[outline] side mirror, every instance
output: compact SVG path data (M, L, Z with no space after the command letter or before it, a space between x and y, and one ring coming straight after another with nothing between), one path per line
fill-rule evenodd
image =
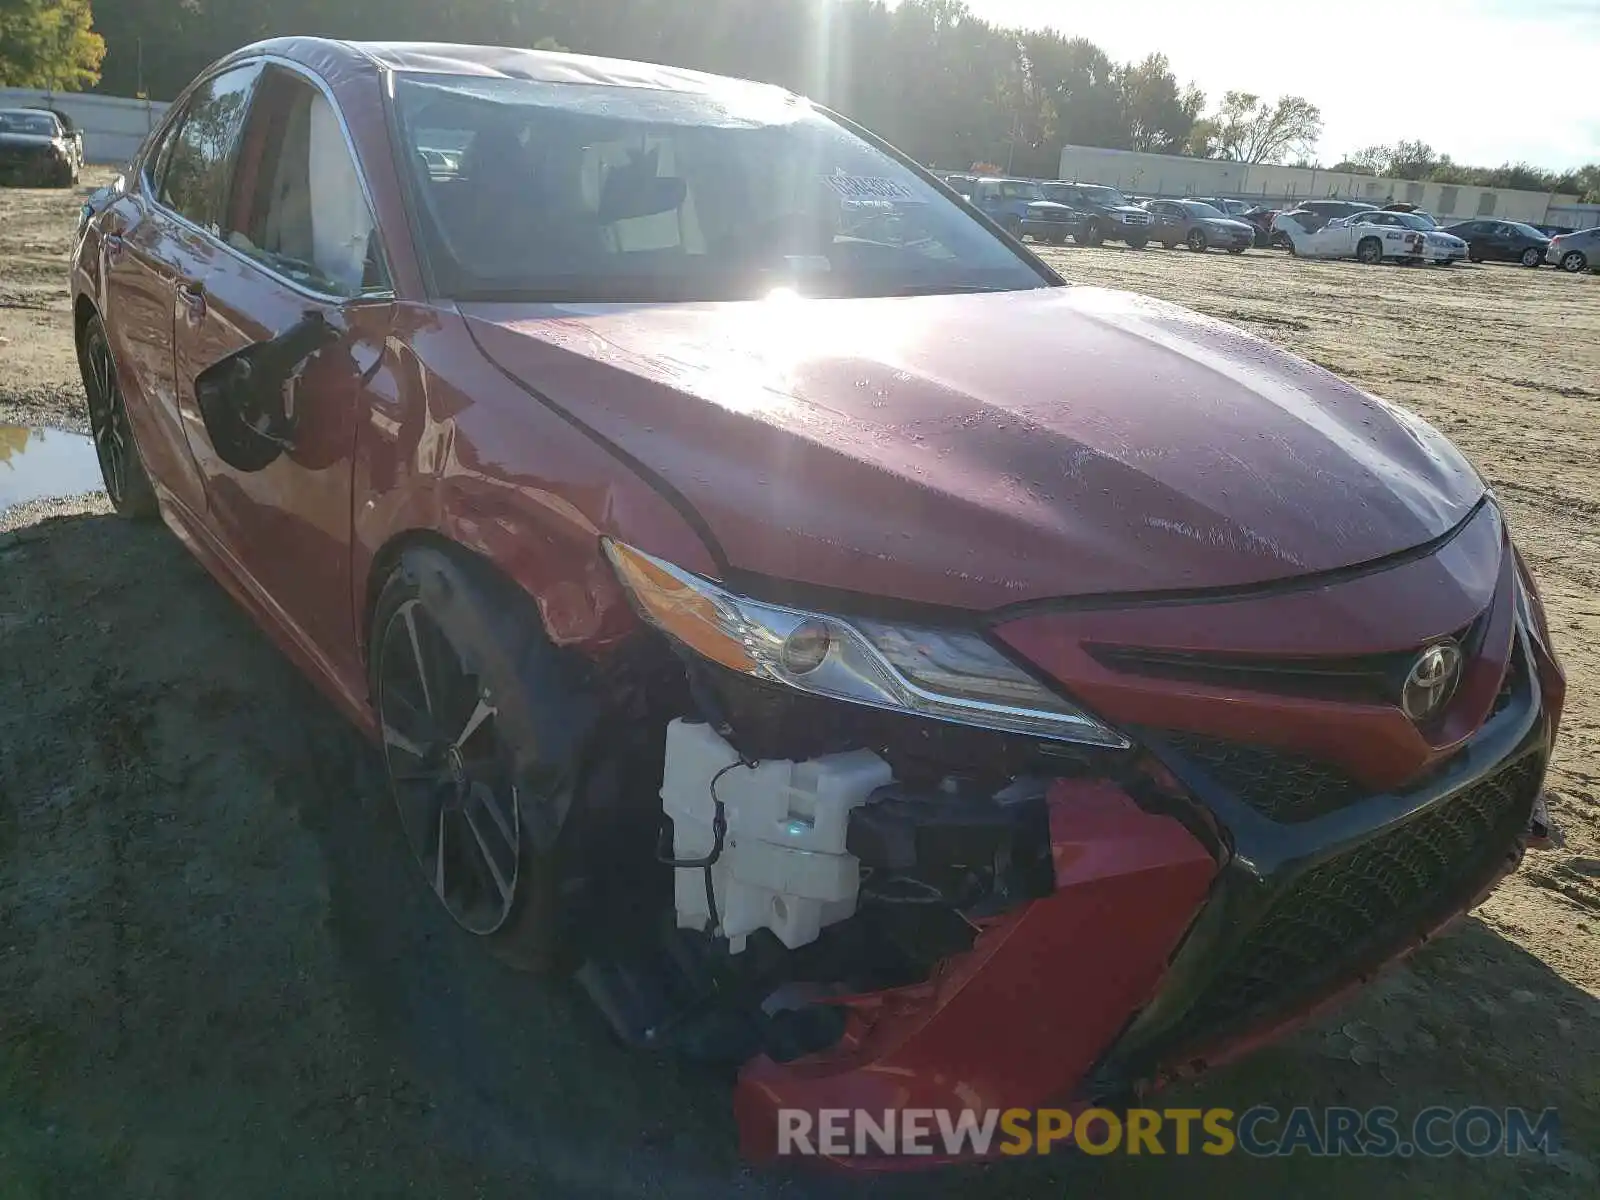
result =
M238 471L253 472L263 470L294 445L296 419L286 400L288 386L311 357L339 336L320 311L308 311L300 321L275 338L246 347L202 371L195 380L196 397L208 435L220 458Z

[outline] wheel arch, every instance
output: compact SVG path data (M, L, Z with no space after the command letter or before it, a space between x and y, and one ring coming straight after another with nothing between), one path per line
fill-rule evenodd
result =
M74 344L76 348L81 349L85 332L90 321L100 315L97 306L89 296L80 292L74 300L73 315Z

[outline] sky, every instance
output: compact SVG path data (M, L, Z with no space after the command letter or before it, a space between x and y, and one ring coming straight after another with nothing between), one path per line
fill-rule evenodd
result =
M966 0L975 15L1002 25L1049 27L1094 41L1116 61L1138 59L1155 50L1166 53L1181 83L1195 82L1207 93L1209 109L1226 89L1243 90L1269 97L1298 93L1321 107L1325 122L1317 158L1330 165L1364 146L1420 139L1460 163L1485 167L1523 160L1550 170L1600 162L1600 0L1409 0L1399 5L1276 0Z

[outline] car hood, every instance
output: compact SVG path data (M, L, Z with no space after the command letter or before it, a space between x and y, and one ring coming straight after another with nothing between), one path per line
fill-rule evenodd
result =
M1247 333L1163 301L1085 286L931 297L632 306L462 305L477 344L508 375L641 465L695 514L731 576L748 574L916 602L980 609L1046 597L1242 586L1362 563L1425 543L1454 527L1483 495L1474 469L1432 427Z
M1240 219L1218 217L1220 218L1203 218L1204 224L1213 228L1245 233L1253 233L1253 227Z
M1046 200L1028 202L1027 209L1032 210L1073 211L1070 206L1058 202Z
M55 140L49 136L8 132L0 132L0 144L11 146L22 146L44 148L48 148L55 144Z

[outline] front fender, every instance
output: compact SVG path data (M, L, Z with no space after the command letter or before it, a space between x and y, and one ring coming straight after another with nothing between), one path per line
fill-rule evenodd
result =
M369 386L369 410L356 435L352 598L365 661L368 621L377 592L405 546L432 539L447 541L486 561L533 598L550 643L599 657L638 628L637 618L601 549L602 537L617 538L703 575L719 576L718 561L679 510L578 423L530 395L486 360L455 312L404 304L397 307L394 331L386 349L386 367Z

